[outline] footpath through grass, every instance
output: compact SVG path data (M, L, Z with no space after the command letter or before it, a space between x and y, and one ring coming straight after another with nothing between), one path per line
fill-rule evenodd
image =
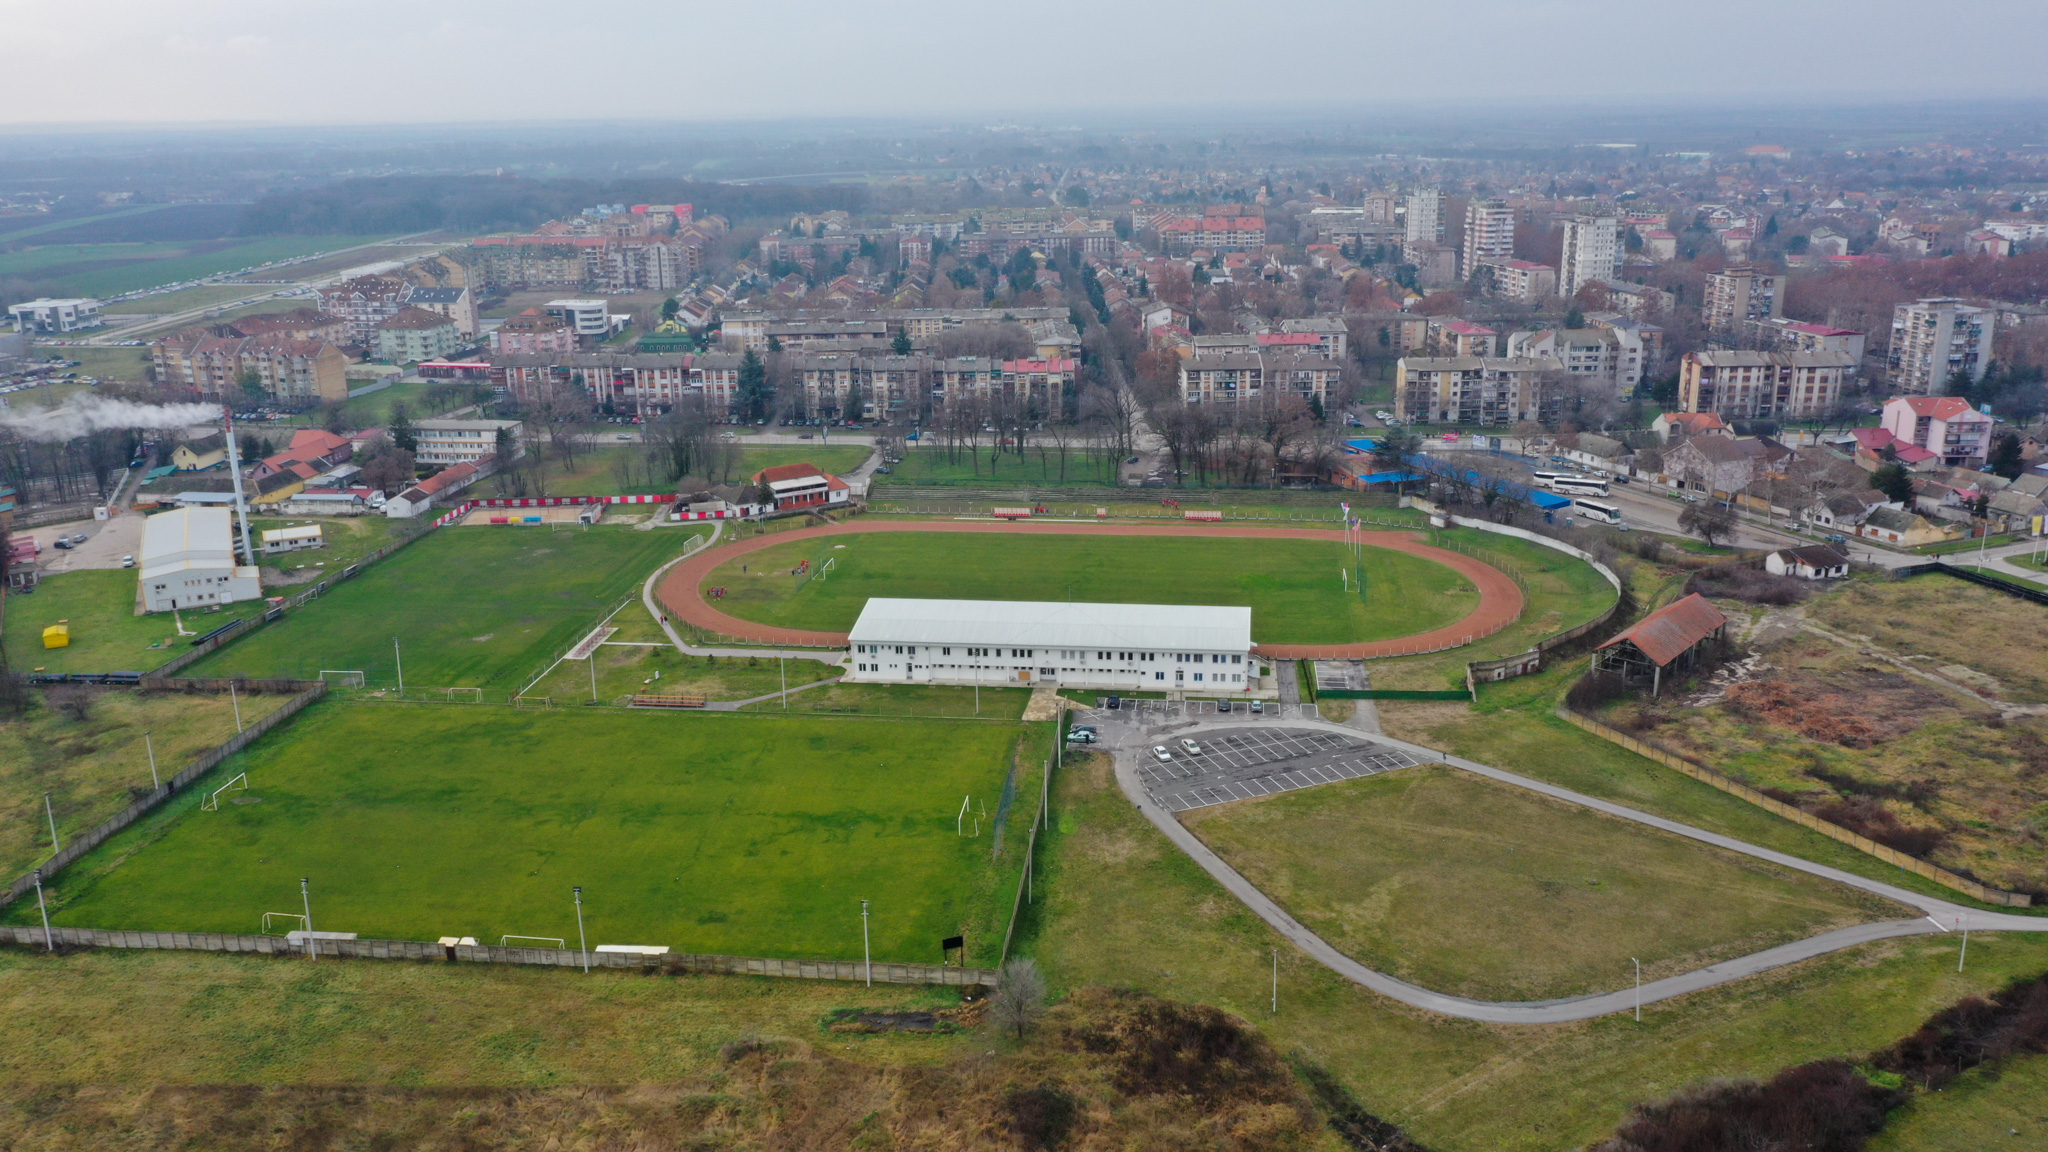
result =
M1012 806L1003 858L993 860L994 819L1012 756L1029 730L1015 723L895 722L577 711L518 711L495 706L353 704L323 702L207 779L247 772L251 786L213 812L197 811L198 788L67 871L56 886L53 919L79 926L256 933L264 912L297 910L299 877L311 877L317 927L379 938L427 939L466 934L494 943L505 933L577 939L571 886L583 886L588 943L664 944L679 951L838 959L861 957L860 899L870 899L876 959L938 962L940 938L966 932L975 962L994 962L1029 805ZM990 812L980 837L956 835L955 816L967 795ZM1028 784L1035 786L1039 741L1030 742ZM8 909L17 923L36 914L30 905Z
M397 682L392 640L400 638L407 686L468 686L515 692L590 629L662 563L680 553L690 537L673 531L600 526L583 532L501 527L439 528L288 616L190 666L194 676L315 677L321 669L361 670L372 685Z
M4 644L9 666L18 672L40 669L56 672L150 671L188 651L192 636L180 637L171 612L136 615L137 571L132 569L95 569L56 574L43 579L32 594L7 596ZM262 601L249 601L214 610L179 613L187 631L201 635L236 620L261 614ZM68 620L70 645L46 650L41 639L44 627Z
M1265 892L1339 949L1369 966L1440 992L1486 1000L1537 1000L1614 991L1632 980L1631 956L1642 961L1645 980L1661 978L1854 924L1912 917L1910 908L1442 766L1436 765L1191 812L1183 821Z
M1354 578L1345 576L1346 550L1333 540L1129 537L868 532L794 542L747 555L714 569L705 585L728 589L715 606L735 616L784 627L848 631L870 596L1251 606L1254 640L1269 643L1338 643L1399 637L1453 623L1478 606L1478 590L1448 566L1387 548L1364 550L1365 597L1359 597ZM816 572L830 559L834 567L823 579L791 573L806 558Z

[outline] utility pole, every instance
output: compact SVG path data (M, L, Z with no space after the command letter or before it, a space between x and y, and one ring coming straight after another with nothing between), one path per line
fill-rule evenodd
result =
M151 738L151 733L145 732L145 742L152 774L153 790L161 790L161 784L153 751L153 744Z
M1635 995L1635 1022L1640 1022L1641 1017L1640 1013L1641 1005L1640 992L1641 986L1640 961L1632 957L1631 959L1635 966L1635 978L1636 982Z
M38 897L39 910L41 911L42 921L45 931L46 951L54 951L54 944L43 891L41 870L34 870L34 881Z
M593 704L598 698L597 691L596 662L597 654L594 648L588 658L591 687L591 697Z
M309 959L317 959L317 941L313 934L313 928L310 912L309 878L302 877L301 882L307 947Z
M230 688L231 702L237 727L238 735L244 731L242 719L239 712L238 694L235 686L235 682L231 679L229 683Z
M869 926L869 901L865 899L861 900L862 911L865 977L867 986L872 987L872 968Z
M789 706L787 696L786 662L783 653L778 652L778 669L781 686L781 698L783 710L787 711Z
M589 970L589 956L583 921L581 891L581 886L574 886L572 890L574 898L579 934L579 950L581 954L583 971L587 974Z
M1273 1013L1277 1015L1277 947L1272 952L1272 994L1271 1009Z
M404 687L402 663L402 654L399 639L394 636L393 641L399 694L401 698L404 693Z
M50 791L45 791L46 813L53 842L53 856L61 850L61 843L58 836L57 828L55 824Z
M1958 963L1958 972L1962 973L1967 955L1968 933L1967 913L1959 917L1963 931L1962 945Z

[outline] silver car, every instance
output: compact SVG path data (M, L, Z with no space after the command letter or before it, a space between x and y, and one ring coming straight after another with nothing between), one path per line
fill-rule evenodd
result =
M1172 753L1164 744L1152 747L1151 752L1155 759L1161 762L1170 762L1174 759Z

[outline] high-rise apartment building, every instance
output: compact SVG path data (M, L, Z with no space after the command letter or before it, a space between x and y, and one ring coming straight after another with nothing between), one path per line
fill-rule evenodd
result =
M1783 316L1783 276L1761 272L1746 264L1738 264L1706 276L1703 303L1703 321L1711 331L1737 332L1749 321L1765 321Z
M1467 209L1460 274L1460 279L1469 280L1484 264L1503 264L1513 258L1515 213L1504 201L1496 199L1471 201Z
M1887 364L1889 381L1895 393L1903 395L1949 395L1949 382L1957 371L1963 371L1973 383L1981 381L1991 360L1993 332L1992 313L1986 309L1968 306L1953 298L1927 298L1895 307Z
M1423 189L1410 194L1406 199L1405 229L1404 238L1408 245L1439 243L1443 239L1442 194L1438 189Z
M1558 294L1569 299L1588 283L1617 281L1621 275L1624 253L1620 220L1613 215L1588 215L1571 216L1564 225L1562 265L1559 271Z

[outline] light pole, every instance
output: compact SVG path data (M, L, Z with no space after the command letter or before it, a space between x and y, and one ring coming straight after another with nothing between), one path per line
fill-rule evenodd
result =
M53 856L62 849L58 836L57 829L55 823L50 791L45 791L46 811L53 842Z
M1277 1016L1277 947L1272 952L1272 993L1271 1010Z
M1635 978L1636 982L1635 995L1635 1020L1639 1023L1641 1018L1640 1011L1641 1006L1640 993L1641 986L1640 963L1638 959L1631 957L1632 962L1635 966Z
M398 692L401 698L404 692L402 661L402 654L399 639L393 636L394 654L398 684Z
M590 674L591 690L591 696L592 702L596 702L598 698L597 691L596 663L597 655L594 648L588 658Z
M1958 972L1962 973L1967 954L1968 932L1967 913L1959 918L1963 931L1963 939L1958 964Z
M865 978L868 987L872 987L872 967L869 928L869 901L864 898L861 902L862 911Z
M778 652L778 670L780 678L782 704L784 712L788 710L786 664L783 653Z
M309 879L302 877L301 882L307 948L309 959L317 959L317 941L313 934L310 911Z
M583 916L582 911L581 886L573 886L573 893L579 932L579 950L581 954L583 971L587 974L589 970L589 957L584 929Z
M46 951L54 951L53 937L49 921L42 883L41 870L37 868L34 872L34 881L38 897L38 903L45 931Z
M237 727L238 734L243 732L243 724L239 710L238 695L234 681L230 679L230 688L231 702Z
M145 732L145 742L152 774L153 790L161 790L161 784L153 751L153 744L150 733Z

